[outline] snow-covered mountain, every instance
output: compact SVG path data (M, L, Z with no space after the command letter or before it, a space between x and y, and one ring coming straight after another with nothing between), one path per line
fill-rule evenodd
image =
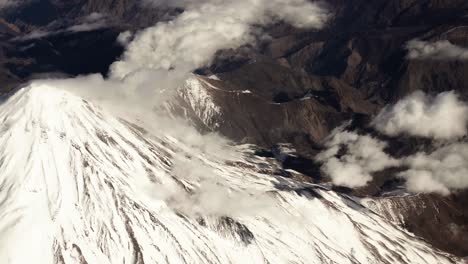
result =
M42 83L33 83L14 93L0 105L1 130L0 137L0 263L280 263L453 263L457 260L437 250L361 205L357 199L336 193L321 186L295 182L275 175L275 166L272 160L255 156L250 146L215 148L195 144L164 129L149 132L69 92Z

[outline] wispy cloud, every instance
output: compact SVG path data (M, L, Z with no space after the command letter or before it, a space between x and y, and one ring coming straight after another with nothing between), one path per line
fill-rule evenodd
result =
M108 20L106 15L98 13L93 13L89 15L80 19L77 24L69 26L65 28L52 30L46 30L42 29L33 31L23 36L18 37L13 40L15 41L24 41L44 38L64 33L80 32L84 32L96 30L107 27L109 25Z
M468 60L468 48L463 47L455 45L446 40L438 41L434 42L430 42L418 40L412 40L407 43L406 47L408 51L408 59L419 59L442 60Z
M167 23L161 23L138 34L133 42L129 44L123 59L112 66L112 76L122 78L131 73L143 68L158 70L162 69L166 70L183 68L194 69L210 62L216 52L221 49L236 48L244 44L254 42L258 33L253 26L264 25L277 20L283 20L296 26L308 28L321 27L327 19L327 12L318 5L305 0L240 0L236 1L224 0L213 1L203 0L199 1L181 1L171 2L171 4L183 6L186 11L174 20ZM167 4L167 1L151 1L146 1L155 4Z

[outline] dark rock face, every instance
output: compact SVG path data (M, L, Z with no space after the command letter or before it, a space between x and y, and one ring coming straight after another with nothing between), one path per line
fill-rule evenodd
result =
M5 64L6 68L15 75L21 78L27 78L33 74L57 72L72 75L96 73L106 74L109 66L123 51L123 47L116 43L116 39L120 32L116 29L111 28L82 33L54 35L46 38L29 41L17 42L14 47L6 49L6 55L12 58L16 58L17 62L13 61Z
M418 67L417 62L406 60L404 46L407 41L417 38L430 41L446 39L454 43L463 45L466 40L461 33L445 33L450 30L468 24L466 17L468 6L467 1L410 1L394 0L392 1L340 1L330 1L339 10L336 18L329 29L330 34L340 32L337 28L342 29L340 36L332 36L323 49L319 59L309 65L308 72L318 74L333 75L344 80L349 84L358 88L368 96L376 99L384 103L397 100L407 93L414 90L434 91L434 87L440 86L437 90L463 89L463 81L457 83L453 80L443 89L439 83L446 77L440 75L425 82L414 82L412 78L421 78L430 74L427 69L436 72L440 69L460 68L466 62L457 62L458 66L450 66L454 62L441 63L436 61L422 62L426 67ZM337 68L333 64L342 66ZM463 32L467 29L458 29Z
M207 79L205 81L221 89L209 91L217 104L221 106L222 117L216 130L235 140L257 144L265 147L269 147L281 142L292 142L299 148L309 148L328 135L331 130L351 117L353 113L372 113L376 107L363 100L359 92L345 83L333 78L324 78L302 75L283 66L275 64L262 62L256 62L242 67L232 72L217 74L224 81L219 81Z
M26 30L39 27L65 19L72 20L95 13L105 14L134 29L153 25L158 21L170 19L175 15L181 12L180 10L161 6L157 8L142 4L141 1L125 0L36 0L34 1L27 1L22 5L2 11L0 13L8 22L13 22Z
M324 179L312 157L321 149L320 144L331 131L345 121L352 119L355 128L364 129L367 120L386 104L394 102L415 90L437 93L455 89L464 99L468 99L468 60L407 60L406 42L416 38L427 41L447 40L454 44L468 48L468 0L329 0L325 3L335 15L324 29L317 31L298 30L279 22L265 28L272 39L238 49L220 51L211 65L195 71L207 85L217 87L208 91L215 104L219 106L221 119L212 121L218 126L206 125L195 113L191 113L194 123L206 131L216 131L237 142L256 143L268 151L280 143L291 143L297 152L283 160L284 169L294 169L311 177L307 180L317 182ZM133 30L152 25L158 21L169 20L184 11L172 8L143 6L136 0L37 0L16 8L0 12L0 93L5 92L40 73L58 72L69 75L74 75L98 72L106 74L108 66L123 53L123 48L115 44L118 33L129 29ZM468 255L467 226L468 221L466 192L447 197L424 195L399 198L391 201L403 217L401 225L443 250L462 256ZM112 24L103 29L71 34L63 33L35 40L15 42L11 39L51 24L70 23L94 12L104 13L112 17ZM379 196L386 191L402 184L390 176L398 172L389 170L379 173L371 185L361 190L351 190L338 187L334 190L360 196ZM401 156L427 146L427 142L412 138L392 139L389 150L393 156ZM220 80L207 78L214 73ZM374 135L376 131L363 131Z

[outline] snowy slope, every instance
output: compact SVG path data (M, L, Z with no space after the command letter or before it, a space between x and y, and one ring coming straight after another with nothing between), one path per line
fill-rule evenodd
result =
M426 244L348 198L318 186L304 185L269 175L273 169L267 160L254 157L248 146L226 148L227 155L201 150L169 134L155 133L151 135L68 92L41 84L32 84L17 92L0 105L0 233L0 263L239 263L454 263L448 256L431 248ZM229 161L220 157L231 156Z
M206 84L208 83L202 81L202 79L192 76L191 78L187 79L183 87L179 91L181 96L188 104L197 116L202 122L206 126L211 129L219 128L219 120L223 120L222 119L221 107L216 104L210 92L210 88L214 89Z

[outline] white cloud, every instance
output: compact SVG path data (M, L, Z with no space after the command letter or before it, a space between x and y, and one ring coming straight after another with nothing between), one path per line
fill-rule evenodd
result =
M467 135L468 106L458 98L454 92L445 92L433 97L427 95L422 92L415 92L392 106L388 106L379 113L373 121L372 124L378 131L387 135L394 136L402 134L438 139L451 139L461 137Z
M98 21L100 22L85 23L74 25L69 27L64 31L67 32L84 32L96 30L103 28L104 28L108 25L102 21Z
M169 195L165 197L156 196L156 198L167 200L170 205L173 208L188 215L195 215L241 216L252 215L256 215L260 211L274 210L274 199L262 190L256 190L253 188L244 188L241 190L233 188L231 184L222 178L216 177L217 173L214 168L208 166L195 157L188 158L181 154L173 158L173 167L171 174L180 181L188 182L197 184L192 185L189 193L180 190L180 187L168 188L168 185L161 185L163 195ZM224 152L228 152L228 148L224 147ZM157 193L161 194L159 189ZM154 196L156 195L153 189Z
M139 89L146 90L146 87L151 86L147 81L158 81L158 76L153 76L154 72L147 72L155 78L153 80L142 72L138 73L121 80L106 80L99 74L67 79L34 80L35 85L46 87L55 87L77 94L112 113L117 117L121 117L134 123L150 132L149 136L163 137L174 142L177 147L184 146L180 149L176 148L174 153L169 152L166 157L171 164L171 170L170 175L176 179L166 178L161 182L155 183L145 180L138 182L138 186L153 198L166 201L171 208L189 215L196 215L200 214L221 216L243 214L253 214L271 206L270 197L260 191L236 190L229 188L229 184L225 179L217 177L219 168L210 166L211 163L222 164L229 160L234 161L240 160L241 155L232 145L230 141L216 134L202 134L183 120L168 116L166 112L161 112L151 109L154 104L160 104L162 99L153 94L145 98L145 92L134 92ZM180 183L182 181L191 186L190 192L186 191ZM169 85L180 82L178 80L172 80Z
M94 12L89 15L82 18L79 24L71 26L65 29L65 32L82 32L91 31L106 27L108 22L107 21L107 15L105 14Z
M201 1L178 1L172 4L184 6L185 11L174 20L166 23L160 23L137 34L134 41L130 43L121 61L114 63L112 67L112 76L122 78L131 73L145 68L154 69L178 69L182 66L191 70L210 62L216 52L221 49L236 48L244 44L255 41L255 35L252 29L252 25L264 25L276 20L283 20L299 27L321 27L327 18L327 13L317 5L306 0L243 0L233 1L227 0ZM161 1L152 1L157 4L161 4Z
M107 107L112 107L115 111L119 111L123 112L131 110L135 110L135 112L148 113L152 111L156 106L160 106L173 97L173 93L167 93L166 90L176 90L179 84L188 78L189 74L185 75L177 74L172 74L166 71L156 71L139 71L131 75L122 80L110 79L106 79L100 74L95 74L66 79L60 79L38 80L34 82L40 83L43 82L72 92L84 98L98 103Z
M122 60L114 63L111 68L110 79L104 79L100 74L65 80L54 80L60 82L66 87L89 99L95 98L101 101L118 101L119 105L150 109L161 106L174 95L174 91L182 87L183 83L198 66L210 61L218 49L227 48L235 48L240 45L254 40L251 30L253 24L263 24L279 19L283 19L298 26L316 27L321 25L326 17L326 13L320 7L305 0L272 1L260 0L244 0L238 1L216 0L206 1L181 1L172 3L184 5L186 11L173 21L160 23L137 34L128 45ZM87 25L104 23L107 17L100 14L93 14L80 21ZM128 33L123 33L117 41L127 42L132 36ZM69 28L65 31L82 29L82 24L76 28ZM39 36L55 33L45 32L40 32ZM298 12L294 17L293 12Z
M124 46L128 45L131 41L133 37L133 36L132 32L128 31L125 31L120 33L117 39L117 43L123 46Z
M451 190L460 190L468 188L468 144L464 143L454 143L440 148L429 154L421 153L408 157L404 159L404 164L411 168L399 175L407 179L407 187L410 191L417 192L435 192L444 195L450 194Z
M173 5L183 5L185 11L173 21L160 23L137 34L129 44L121 61L117 61L111 66L110 79L105 79L99 75L94 75L66 80L54 80L63 83L67 87L72 87L75 91L89 98L94 97L100 100L114 101L118 100L119 104L136 106L149 109L159 106L174 95L173 91L181 87L194 69L203 64L209 62L217 51L224 48L234 48L255 40L250 28L254 25L264 24L278 19L282 19L298 26L311 27L320 27L326 18L326 12L317 5L310 3L306 0L276 0L272 1L262 0L243 0L239 1L217 0L204 0L200 1L171 1ZM105 26L108 16L98 13L94 13L81 19L79 24L62 30L49 32L43 31L35 32L16 40L22 40L43 37L64 32L90 30ZM130 33L122 33L119 38L120 43L127 43L132 37Z
M468 189L468 144L457 142L459 138L467 134L466 128L468 117L468 108L467 104L459 100L454 92L447 92L431 97L421 92L417 92L382 110L371 123L378 130L386 135L395 136L401 134L406 134L436 139L432 146L434 150L429 153L419 153L400 159L395 159L384 152L386 143L366 135L360 135L354 132L347 132L340 128L335 131L325 144L327 149L316 158L323 163L322 170L331 177L333 184L354 188L363 187L372 180L372 173L391 167L397 167L408 168L398 174L406 180L406 186L409 191L427 193L437 193L447 195L454 191ZM343 149L347 151L342 155Z
M334 185L355 188L366 186L373 178L373 173L392 167L408 168L397 175L405 179L406 190L416 193L437 193L443 195L448 195L454 191L468 189L468 144L454 142L441 147L434 145L435 150L429 153L419 153L400 159L396 159L383 152L388 144L366 135L359 135L354 132L348 132L338 128L326 144L327 149L316 157L322 164L321 170L330 177Z
M359 135L354 132L349 132L338 129L334 133L330 139L326 144L327 150L317 156L317 160L324 163L321 168L327 175L331 177L333 184L352 188L356 188L366 186L372 179L372 173L380 171L390 167L398 166L401 163L384 152L386 143L365 135ZM338 154L344 146L346 153L340 156Z
M96 12L94 12L90 14L83 18L82 17L82 21L87 22L94 22L103 20L107 18L107 15L102 13Z
M63 31L58 32L52 31L39 30L35 30L23 36L13 38L13 41L25 41L29 40L38 39L44 38L61 32Z
M406 47L408 51L408 59L421 59L444 60L468 60L468 48L463 47L455 45L446 40L439 41L433 42L429 42L417 40L412 40L407 43Z
M77 32L84 32L96 30L104 28L108 26L107 16L103 14L99 13L93 13L80 19L78 24L67 27L62 29L48 30L42 29L33 31L27 34L13 39L15 41L24 41L44 38L64 33Z

